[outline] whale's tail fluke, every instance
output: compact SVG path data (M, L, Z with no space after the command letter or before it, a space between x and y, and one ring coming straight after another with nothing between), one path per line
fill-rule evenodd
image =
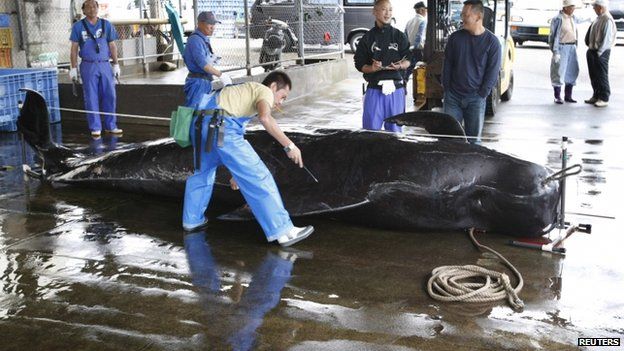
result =
M20 114L18 118L17 125L18 131L24 136L24 140L34 149L48 150L53 145L51 141L50 130L49 114L44 97L36 91L28 89L19 89L26 92L26 96L23 104L20 110Z
M20 109L20 114L17 121L17 129L23 136L26 143L35 151L40 168L36 170L30 169L29 165L24 165L24 169L29 176L41 179L45 179L46 175L62 171L67 168L65 161L77 153L73 150L57 144L51 141L49 114L45 99L39 92L28 89L19 89L26 92L26 97Z

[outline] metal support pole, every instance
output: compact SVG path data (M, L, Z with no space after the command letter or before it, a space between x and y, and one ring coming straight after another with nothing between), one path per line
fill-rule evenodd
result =
M142 24L140 30L141 41L142 59L143 73L146 74L148 70L147 69L147 63L145 55L145 34L144 27ZM140 0L139 3L139 8L140 14L139 18L144 18L143 15L144 8L142 0Z
M26 42L24 34L23 23L21 8L19 0L15 0L15 4L17 13L17 21L20 40L19 47L20 50L25 50ZM29 63L30 65L28 51L26 54L27 66L29 66Z
M193 20L194 25L197 26L196 20L198 16L199 12L198 7L198 0L193 0L193 11L194 15Z
M345 34L344 25L344 17L345 11L340 2L336 5L338 6L338 11L340 11L340 32L338 40L340 51L340 58L343 59L345 58L344 45L344 38Z
M248 0L244 0L244 5L245 27L245 45L246 67L246 73L248 77L252 75L251 69L250 38L250 26L249 17Z
M561 193L560 204L560 209L558 225L557 227L560 229L565 229L565 203L566 181L566 177L563 177L560 182ZM568 137L563 136L561 145L562 151L562 170L567 168L567 147Z
M301 65L305 65L304 41L304 13L303 0L297 0L296 4L298 5L298 15L299 19L298 34L297 33L298 39L298 48L300 59Z

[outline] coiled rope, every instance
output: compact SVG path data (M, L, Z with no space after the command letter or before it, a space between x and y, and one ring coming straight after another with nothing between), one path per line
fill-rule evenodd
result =
M516 311L524 309L524 302L517 296L523 286L523 278L519 271L505 258L499 253L487 246L480 244L475 237L475 228L469 229L469 235L474 245L479 249L489 251L503 261L518 278L518 284L514 289L511 285L510 280L507 274L487 269L476 265L454 266L441 266L434 269L427 285L427 291L433 299L446 302L460 302L485 303L507 299L510 306Z

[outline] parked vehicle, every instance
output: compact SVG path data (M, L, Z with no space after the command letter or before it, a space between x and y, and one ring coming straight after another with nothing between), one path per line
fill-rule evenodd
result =
M624 39L624 0L611 0L609 6L609 10L614 19L616 23L617 29L617 38Z
M274 62L264 65L262 65L266 72L276 69L281 63L272 61L281 61L281 56L282 52L293 52L298 50L298 39L289 25L285 22L271 18L267 23L268 28L265 32L262 45L259 59L259 63L263 63Z
M340 31L340 0L303 0L303 21L304 43L310 45L327 45L339 43ZM295 33L298 33L299 17L299 9L298 0L255 0L251 8L250 31L251 38L255 39L264 38L267 29L266 22L271 19L275 19L289 24Z
M374 0L343 0L344 16L344 43L349 45L351 50L355 52L358 44L363 35L374 25L375 19L373 12L373 8Z
M375 19L373 12L374 0L303 0L304 10L304 44L337 44L340 31L338 5L342 5L344 12L344 33L343 42L349 45L352 51L356 49L360 39L374 25ZM290 24L295 33L299 32L297 26L298 20L296 0L255 0L251 9L251 37L255 39L263 38L266 30L264 24L270 18L279 20ZM408 21L414 16L413 3L405 1L395 1L393 5L394 11L393 25L403 31ZM335 22L336 25L327 25Z
M550 32L550 23L552 19L562 9L562 4L560 0L517 0L514 4L511 13L511 19L510 23L511 33L513 40L516 44L521 45L526 41L537 41L547 43Z
M360 39L366 32L372 28L375 22L375 18L373 14L373 10L374 0L342 0L344 11L344 43L349 45L351 50L355 52ZM408 1L393 1L393 25L402 31L404 31L407 23L415 14L413 6L416 1L412 2Z

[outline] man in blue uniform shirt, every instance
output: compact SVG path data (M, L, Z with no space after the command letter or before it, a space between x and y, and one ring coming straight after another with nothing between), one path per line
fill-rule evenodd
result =
M79 54L81 58L80 69L83 85L85 108L88 112L87 117L89 128L93 137L101 137L102 125L98 111L105 112L104 119L104 131L116 134L121 134L122 130L117 128L115 112L116 104L116 96L114 79L120 75L120 69L117 59L117 50L115 42L117 35L115 30L111 23L98 17L99 3L94 0L87 0L81 5L86 18L73 24L70 39L71 43L70 60L71 65L70 72L70 79L78 81L77 59ZM108 62L112 58L113 68Z
M392 6L389 0L377 0L374 6L373 13L375 17L375 26L363 35L359 43L354 56L355 67L361 72L368 84L364 99L363 116L363 128L371 130L381 130L382 126L386 131L400 132L401 128L395 124L385 122L386 118L405 112L405 90L402 72L410 66L411 55L409 42L405 34L399 30L391 26L392 14Z
M214 67L217 61L217 57L212 48L209 37L213 35L216 23L221 23L216 18L213 12L207 11L200 13L197 18L197 28L188 39L183 55L184 61L189 72L185 82L184 90L186 98L185 104L186 106L195 108L204 94L209 93L212 89L212 82L215 76L219 77L224 86L228 85L232 83L231 78L227 75Z
M466 0L461 15L464 27L450 35L446 47L442 78L442 84L444 88L444 112L452 116L462 124L463 120L465 132L471 143L480 144L486 105L486 99L497 82L501 63L501 48L497 37L483 26L484 8L480 0Z

